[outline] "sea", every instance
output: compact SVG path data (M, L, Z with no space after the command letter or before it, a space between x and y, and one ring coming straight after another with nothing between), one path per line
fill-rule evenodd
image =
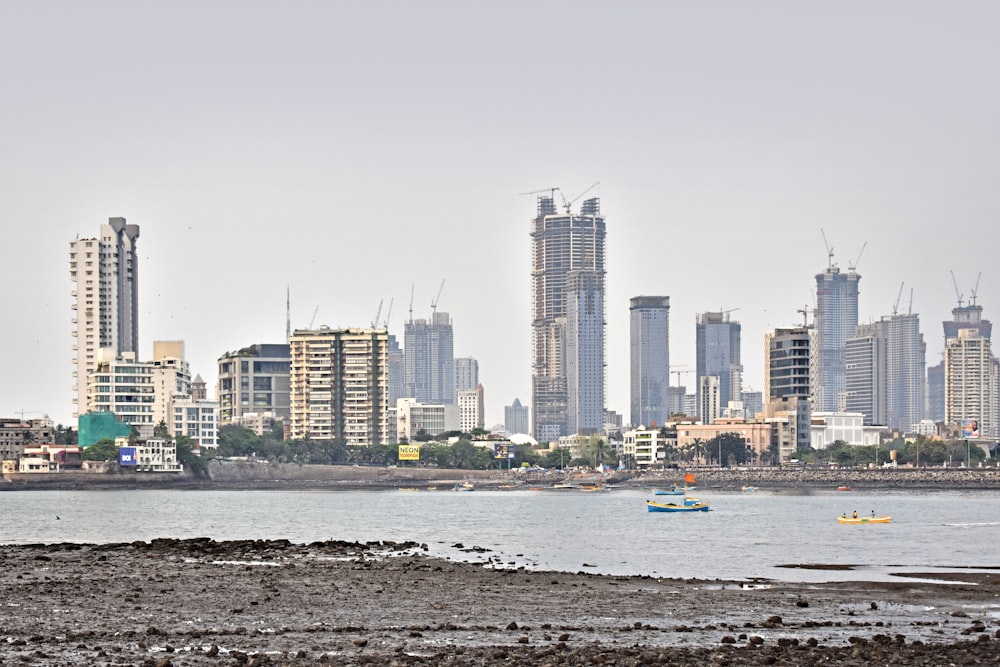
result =
M853 580L888 581L900 573L965 572L1000 568L1000 558L994 550L1000 540L1000 493L992 491L853 491L817 490L807 493L697 491L698 498L712 506L708 513L649 513L643 501L656 498L650 488L587 492L576 490L433 490L332 491L314 490L22 490L0 493L0 544L116 543L163 538L209 537L216 540L285 539L298 543L330 540L415 542L427 545L428 554L490 567L733 581L819 582ZM890 524L840 525L835 517L853 512L893 516Z

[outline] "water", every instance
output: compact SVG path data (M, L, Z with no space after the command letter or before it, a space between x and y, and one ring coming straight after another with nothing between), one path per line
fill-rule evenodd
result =
M639 490L586 493L575 491L518 491L432 492L304 490L288 491L95 490L91 491L19 491L0 493L1 542L11 544L74 542L114 543L168 537L210 537L214 539L287 539L297 543L334 539L354 541L411 540L427 544L431 553L461 560L489 560L493 565L624 575L734 579L765 578L786 581L885 580L894 572L928 572L998 566L991 550L1000 536L1000 494L989 492L827 492L800 496L701 492L714 511L685 514L648 513L644 502L652 492ZM891 525L839 525L834 517L857 510L861 514L891 514ZM783 564L852 566L850 570L783 568ZM484 554L470 553L455 546L489 548Z

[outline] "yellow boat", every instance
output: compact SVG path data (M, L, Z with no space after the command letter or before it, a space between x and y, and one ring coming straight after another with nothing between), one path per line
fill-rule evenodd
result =
M877 516L873 515L868 517L861 516L857 517L842 515L836 518L840 524L857 524L880 523L889 523L891 520L891 516Z

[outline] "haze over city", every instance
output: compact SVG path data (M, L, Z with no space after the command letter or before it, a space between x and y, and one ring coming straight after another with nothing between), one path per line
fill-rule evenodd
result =
M695 314L723 309L742 323L744 383L761 390L765 330L798 323L829 257L822 230L839 266L858 265L861 322L890 314L895 304L919 313L930 366L940 361L942 320L974 290L986 318L1000 318L1000 286L993 263L998 236L998 46L994 33L1000 10L994 3L896 2L815 7L791 2L688 4L505 3L483 8L462 3L174 3L164 5L107 2L0 6L0 61L7 92L0 116L7 131L0 166L0 203L8 249L2 267L3 346L0 415L49 416L72 424L72 304L68 264L69 241L94 235L114 215L139 226L139 358L148 358L154 340L184 339L190 368L213 386L219 355L256 342L284 342L286 290L291 292L291 325L369 326L378 311L399 338L412 301L413 318L426 318L441 285L437 308L453 316L456 356L476 357L485 389L487 426L503 420L503 405L531 399L530 225L536 198L518 194L557 186L570 199L594 184L607 222L607 408L629 413L628 298L639 295L670 295L671 364L694 369Z

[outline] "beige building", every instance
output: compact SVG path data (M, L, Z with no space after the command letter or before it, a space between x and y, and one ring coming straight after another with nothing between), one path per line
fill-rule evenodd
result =
M332 329L324 327L317 330L296 330L290 338L291 370L291 402L290 437L294 439L307 438L339 441L352 446L390 444L392 437L388 400L387 332L383 329Z
M52 420L47 417L40 419L23 420L19 419L0 419L0 460L15 460L21 456L25 448L54 442Z
M421 403L411 398L397 399L396 410L396 441L403 441L412 442L414 437L422 433L432 436L451 431L459 430L459 409L458 405Z
M664 465L670 457L671 448L676 452L677 436L664 436L659 429L635 429L624 433L621 452L627 467L645 468Z
M946 338L944 365L945 369L945 425L958 429L964 421L979 421L979 438L997 438L1000 434L997 423L998 411L998 363L991 353L991 341L974 328L958 329L957 336Z
M128 437L116 437L115 443L119 450L123 447L133 447L135 451L134 464L138 472L183 472L183 467L177 460L175 443L172 439L154 438L140 439L131 445Z
M78 238L70 243L70 277L73 282L74 366L74 417L87 411L89 388L89 376L97 367L99 349L111 349L111 357L138 351L138 282L136 245L140 226L127 224L125 218L115 217L101 227L100 238Z
M485 426L484 403L484 391L483 386L480 382L475 389L459 390L457 394L457 399L459 411L459 430L468 433L477 428L482 430Z
M696 440L706 442L726 433L734 433L741 437L750 447L754 454L755 462L760 462L770 448L772 440L772 425L765 422L747 422L741 419L719 419L711 424L690 424L684 423L676 425L677 435L676 445L678 450L682 452L694 445Z

